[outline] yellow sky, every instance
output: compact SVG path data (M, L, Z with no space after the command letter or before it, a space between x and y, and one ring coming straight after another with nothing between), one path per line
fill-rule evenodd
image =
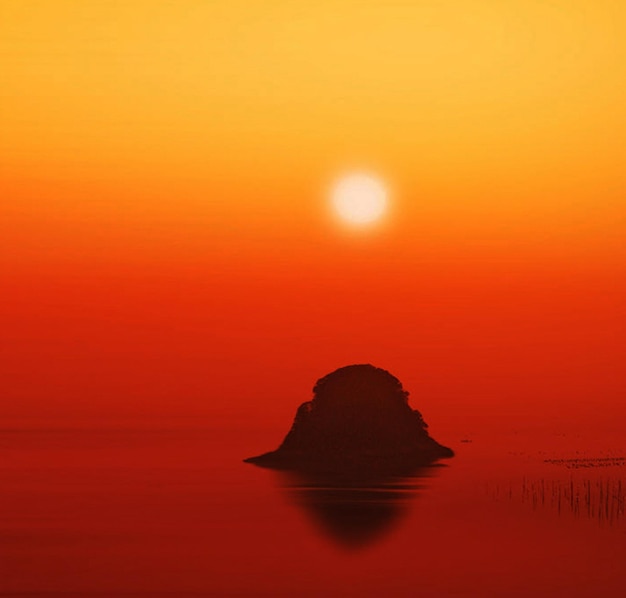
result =
M387 179L394 192L394 213L408 234L456 236L491 227L501 235L563 236L568 239L611 239L606 251L613 250L624 229L626 182L623 141L626 137L626 4L617 0L444 0L436 2L339 0L300 1L112 0L4 0L0 7L0 53L2 84L0 91L0 178L5 191L2 202L12 215L75 214L117 212L134 221L180 219L187 224L229 223L249 235L259 228L254 223L284 222L304 232L331 178L351 167L369 168Z

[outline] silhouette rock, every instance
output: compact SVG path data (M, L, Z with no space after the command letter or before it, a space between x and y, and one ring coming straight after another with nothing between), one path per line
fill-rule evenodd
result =
M244 460L260 466L280 469L334 473L348 473L352 475L402 475L442 458L453 457L453 451L431 438L421 414L408 405L408 394L398 379L385 370L365 363L343 367L318 380L313 390L314 396L312 400L302 404L298 409L291 429L277 450Z

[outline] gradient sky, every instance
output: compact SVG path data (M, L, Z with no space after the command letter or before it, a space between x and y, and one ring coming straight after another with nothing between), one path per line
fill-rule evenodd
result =
M4 0L0 7L0 257L1 278L0 417L87 417L190 414L288 421L317 378L347 363L371 362L401 377L428 421L491 414L501 420L519 416L585 419L595 410L611 421L626 415L626 243L626 109L626 4L617 0L444 0L437 2L321 1ZM375 173L389 184L393 209L383 225L358 232L339 225L328 208L328 188L337 175L356 168Z

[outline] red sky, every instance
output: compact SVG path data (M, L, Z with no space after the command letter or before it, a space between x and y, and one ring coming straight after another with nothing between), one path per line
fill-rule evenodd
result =
M288 421L317 378L347 363L371 362L399 376L428 421L493 413L496 419L523 416L584 421L593 411L612 422L625 418L626 176L623 169L626 91L626 43L615 27L626 16L619 2L467 2L460 0L419 7L346 0L330 3L267 2L252 9L246 2L63 2L4 2L0 21L3 88L0 94L0 238L1 416L8 418L199 414L256 421ZM355 167L374 172L389 185L392 210L384 224L365 232L340 227L327 208L329 181Z

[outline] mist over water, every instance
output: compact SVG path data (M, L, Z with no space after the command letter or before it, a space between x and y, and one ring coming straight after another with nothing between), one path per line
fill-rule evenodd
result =
M337 481L264 470L241 462L242 458L275 439L275 429L242 427L240 422L217 426L201 419L194 423L143 422L74 424L56 427L3 425L0 434L0 595L109 596L145 595L254 596L415 596L417 589L422 596L616 596L626 589L626 575L622 566L626 537L624 456L619 438L602 440L529 428L524 432L476 433L469 439L444 426L436 431L457 453L456 458L408 477L372 484L354 482L350 487Z

